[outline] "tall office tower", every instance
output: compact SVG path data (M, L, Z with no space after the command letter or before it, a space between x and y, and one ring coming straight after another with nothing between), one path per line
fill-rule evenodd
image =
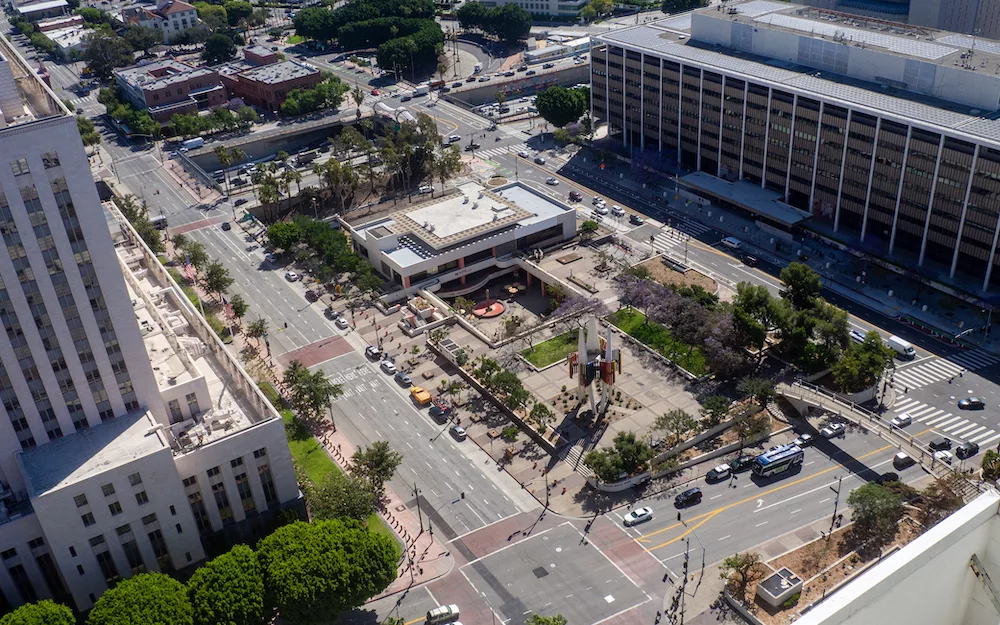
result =
M809 228L874 256L897 256L901 263L941 279L963 280L985 291L1000 284L1000 119L1000 45L965 35L863 19L840 13L767 0L728 3L596 36L592 54L592 111L596 120L608 123L609 135L633 151L650 150L694 173L681 177L681 191L689 200L736 208L752 216L767 234L757 243L780 244Z
M0 231L7 254L0 255L0 392L4 415L0 416L0 614L21 603L52 597L85 611L116 580L142 571L183 569L204 559L203 541L220 534L245 535L263 529L280 508L299 505L299 495L281 420L131 230L102 207L74 118L5 39L0 38Z

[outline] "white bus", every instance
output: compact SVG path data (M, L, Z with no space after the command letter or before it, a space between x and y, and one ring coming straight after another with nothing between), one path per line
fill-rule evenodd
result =
M791 470L799 468L802 464L804 456L803 450L793 443L777 446L755 458L752 469L754 474L760 477L768 477Z

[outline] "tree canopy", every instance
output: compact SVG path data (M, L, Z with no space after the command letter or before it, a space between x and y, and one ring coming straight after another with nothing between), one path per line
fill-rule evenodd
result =
M708 0L664 0L661 4L661 9L664 13L669 14L684 12L693 10L697 8L708 6L709 4Z
M645 470L648 462L652 455L652 451L645 442L637 438L634 432L622 431L615 436L612 447L590 451L584 457L583 463L593 471L601 481L612 482Z
M392 478L401 463L403 458L402 454L392 449L385 440L374 441L370 446L359 448L351 458L351 473L366 480L372 492L379 498L383 497L385 483Z
M562 127L579 119L588 110L589 100L585 91L581 89L570 89L559 86L553 86L538 94L535 104L540 115L547 121L557 127Z
M264 591L262 570L253 550L244 545L236 545L228 552L209 561L198 568L188 582L189 597L193 610L194 625L258 625L264 621Z
M346 610L353 608L385 589L396 577L396 551L392 540L384 535L370 532L357 521L345 519L327 521L299 522L281 527L259 542L258 555L264 574L267 605L278 610L284 619L294 623L332 622Z
M309 483L306 487L306 497L312 519L327 520L342 518L349 518L364 522L374 510L377 500L368 483L363 477L343 473L339 471L331 471L325 475L319 483Z
M870 388L878 382L879 378L893 359L893 352L883 342L878 332L872 331L866 335L864 342L860 344L852 343L843 352L840 358L832 367L832 372L835 381L842 391L848 393L855 393Z
M330 382L322 370L311 372L297 360L292 360L283 375L283 381L291 396L291 405L296 414L304 420L314 420L319 418L323 410L327 409L331 402L343 393L341 385Z
M163 37L161 33L155 29L137 25L132 25L127 28L124 33L123 38L133 50L138 50L147 55L150 48L163 43Z
M871 549L877 549L889 543L896 534L898 521L902 518L904 511L901 498L884 486L873 482L869 482L850 493L846 501L852 509L852 530L860 543Z
M792 307L797 310L802 310L810 308L816 298L821 294L821 280L819 274L803 263L793 262L780 271L780 279L784 284L781 293L782 297L788 300Z
M290 222L279 222L268 227L267 232L268 241L273 247L283 250L290 250L298 244L301 238L301 232L297 224Z
M529 34L532 23L531 15L517 4L509 3L494 7L487 7L478 2L465 2L455 14L462 28L467 30L476 29L508 42L514 42L526 38Z
M349 90L349 86L334 75L326 75L322 81L312 88L298 88L290 90L280 108L280 115L288 117L292 117L330 108L336 109L340 106Z
M187 588L175 579L160 573L142 573L121 581L102 595L95 604L87 619L87 625L162 625L166 623L173 625L193 625L193 610L187 595Z
M0 625L75 625L76 620L71 609L64 605L48 600L44 600L34 603L29 603L19 607L0 618Z
M134 64L135 60L132 49L126 40L109 30L103 29L95 29L90 31L84 36L85 48L82 56L90 70L97 76L105 79L110 78L114 69Z
M213 65L226 62L234 58L237 51L236 45L231 37L221 33L214 33L206 40L202 54L202 60L209 65Z

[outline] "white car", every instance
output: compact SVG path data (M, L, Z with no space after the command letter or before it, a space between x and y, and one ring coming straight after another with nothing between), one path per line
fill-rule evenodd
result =
M805 433L800 435L795 439L794 444L802 448L810 446L814 443L814 438L812 434Z
M621 206L617 205L613 205L611 208L612 215L619 217L624 216L625 212Z
M433 187L430 185L421 185L418 190L420 194L428 194L433 192Z
M526 150L522 150L518 152L518 156L522 158L530 158L530 152Z
M934 453L934 458L937 460L942 461L950 465L953 461L953 456L951 452L946 450L941 450Z
M553 186L559 185L559 181L553 177L548 177L546 180L546 184Z
M651 520L653 517L653 510L649 507L643 507L630 511L623 519L623 523L627 528L637 524Z
M856 329L852 329L849 333L850 338L855 341L859 343L864 343L866 335L861 331Z
M898 415L891 420L891 424L893 427L900 428L911 425L912 421L912 416L906 413L903 413Z
M335 324L338 328L343 329L348 329L349 325L348 321L343 317L341 317L336 320Z
M602 215L607 215L609 212L608 208L603 204L598 204L595 208L594 210L597 214Z
M843 437L847 431L843 423L834 423L823 428L820 432L822 437L829 438Z
M295 272L291 271L287 271L284 278L290 282L295 282L301 279L301 276Z
M380 362L380 367L383 372L389 375L394 375L397 370L395 364L388 360L384 360Z

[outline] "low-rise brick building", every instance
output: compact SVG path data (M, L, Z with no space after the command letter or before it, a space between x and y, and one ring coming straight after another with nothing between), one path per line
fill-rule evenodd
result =
M308 64L293 60L287 60L235 71L221 72L223 81L234 97L240 97L247 104L265 111L277 112L290 91L297 88L308 89L316 86L323 79L319 70Z
M194 114L201 110L209 110L226 104L228 100L226 90L217 71L209 67L194 67L172 59L163 59L114 71L116 82L124 97L139 109L147 109L155 120L164 123L177 113Z

